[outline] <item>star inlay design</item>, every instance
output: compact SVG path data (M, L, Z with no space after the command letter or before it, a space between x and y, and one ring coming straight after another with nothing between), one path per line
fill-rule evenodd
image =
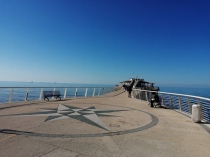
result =
M84 122L91 125L96 126L105 130L110 131L110 128L103 123L99 117L100 116L115 116L109 113L113 112L126 111L128 111L129 110L115 109L117 110L100 109L96 109L94 106L90 107L81 108L72 106L62 105L64 104L59 104L57 109L38 109L42 112L30 113L21 114L9 115L1 115L4 116L48 116L48 117L45 121L45 122L71 118Z

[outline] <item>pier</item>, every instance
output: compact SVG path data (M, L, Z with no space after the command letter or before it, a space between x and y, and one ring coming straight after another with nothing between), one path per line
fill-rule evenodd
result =
M133 98L128 98L127 93L120 90L102 96L92 97L86 97L57 100L44 101L42 100L17 102L18 103L8 103L0 105L0 156L3 157L83 157L146 157L167 157L171 156L176 157L194 157L201 156L205 157L209 156L210 150L210 123L196 123L192 122L191 118L185 114L169 109L163 107L159 108L152 108L148 106L148 102Z

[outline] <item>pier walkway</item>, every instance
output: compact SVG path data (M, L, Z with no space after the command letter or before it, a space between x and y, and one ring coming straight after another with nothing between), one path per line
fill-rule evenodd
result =
M181 157L209 157L210 153L210 133L209 124L203 124L193 123L190 118L185 115L169 109L161 108L149 108L148 103L140 100L128 98L126 92L117 91L105 96L86 98L65 99L61 101L54 100L46 101L29 101L0 105L0 156L3 157L90 157Z

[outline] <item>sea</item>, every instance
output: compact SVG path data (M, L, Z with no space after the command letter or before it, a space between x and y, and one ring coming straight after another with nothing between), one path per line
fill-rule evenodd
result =
M62 97L64 94L66 86L67 87L66 98L68 98L75 97L75 93L77 89L77 97L84 97L86 92L86 88L88 88L87 94L87 98L89 96L93 96L93 92L95 96L99 94L103 94L108 93L114 90L114 85L100 84L86 84L66 83L46 82L20 82L4 81L0 81L0 104L6 103L9 102L10 98L10 94L12 93L12 89L14 86L14 90L12 96L12 102L24 101L26 97L26 93L28 93L27 96L27 100L38 100L40 96L41 90L42 89L38 87L42 87L44 91L48 91L59 90ZM29 88L31 87L36 87L38 88ZM22 88L17 88L17 87L21 87ZM47 88L43 88L45 87L47 87ZM7 88L10 87L12 88Z
M96 91L100 88L104 88L103 91L105 92L109 92L114 90L114 85L100 84L84 84L66 83L46 82L18 82L4 81L0 81L0 104L9 102L10 96L10 95L12 88L3 88L6 87L52 87L52 89L48 88L46 89L49 90L54 90L54 88L63 87L72 87L67 89L67 98L69 97L70 98L75 96L75 91L78 86L78 91L77 96L80 97L84 97L86 88L88 88L88 91L87 96L92 96L94 88L96 88L95 95L97 95L99 91ZM206 98L210 98L210 87L206 87L204 86L200 87L196 87L176 86L168 86L160 85L160 92L164 92L182 94L197 96ZM23 101L25 100L26 92L27 92L27 88L14 88L13 96L12 98L12 102ZM28 100L35 100L39 99L40 95L40 88L29 88L28 95L29 93L27 101ZM64 88L60 88L61 94L62 96L64 93ZM104 93L99 93L102 94Z

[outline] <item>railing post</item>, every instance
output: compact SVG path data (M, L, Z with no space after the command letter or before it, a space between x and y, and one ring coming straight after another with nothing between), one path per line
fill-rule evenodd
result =
M12 97L14 92L14 88L12 88L10 95L9 103L10 102L12 102Z
M201 99L197 98L197 104L200 105L200 100ZM201 118L203 119L202 107L201 110Z
M40 100L42 100L43 88L41 88L40 93L39 101Z
M133 99L134 97L135 99L135 90L133 90L131 91L132 95L131 93Z
M164 103L164 99L163 95L165 94L161 94L162 100L162 105L165 106Z
M27 88L26 91L25 101L27 101L28 97L28 94L29 88Z
M197 102L197 104L200 105L200 99L198 97Z
M88 88L86 88L85 97L87 97L87 94Z
M182 110L182 106L180 96L178 96L179 103L180 109L181 112Z
M173 108L173 104L171 96L171 93L170 96L170 106L172 110Z
M53 91L57 90L56 89L55 87ZM54 95L52 98L53 99L55 99Z
M137 97L136 94L137 91L135 90L133 90L133 97L136 98Z
M148 96L146 90L145 93L146 100L148 103Z
M188 105L190 114L192 114L192 106L190 105L190 101L189 97L187 97L188 101Z
M76 88L75 93L75 97L77 97L77 92L78 88Z
M65 88L64 94L64 98L66 98L67 90L67 88Z
M99 87L98 97L100 95L100 91L101 89Z
M92 96L94 97L95 93L95 89L94 87L93 94Z

